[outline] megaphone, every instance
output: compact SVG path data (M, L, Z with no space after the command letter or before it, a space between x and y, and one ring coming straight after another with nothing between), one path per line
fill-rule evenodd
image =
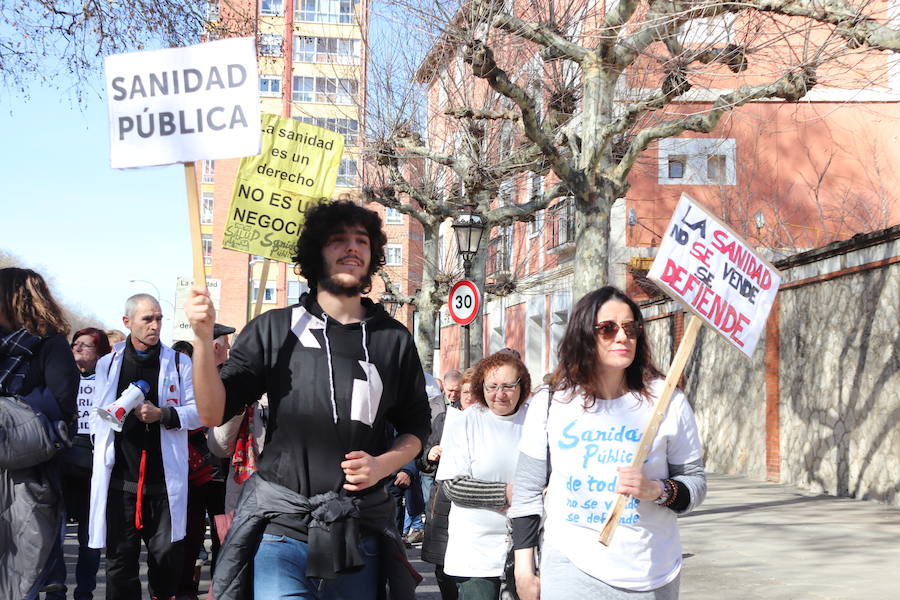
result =
M117 400L107 407L97 407L96 410L99 417L108 423L113 430L121 432L124 421L129 413L136 407L142 403L150 390L150 386L145 380L138 380L128 385Z

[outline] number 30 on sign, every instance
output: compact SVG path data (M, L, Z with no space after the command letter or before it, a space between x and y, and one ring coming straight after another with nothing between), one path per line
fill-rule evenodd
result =
M478 288L472 281L466 280L462 280L453 285L450 291L449 298L449 313L454 322L460 325L468 325L475 319L478 314L480 305L480 294Z

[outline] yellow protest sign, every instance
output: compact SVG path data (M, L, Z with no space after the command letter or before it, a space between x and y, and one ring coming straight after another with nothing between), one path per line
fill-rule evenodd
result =
M241 251L285 262L293 262L293 253L298 235L304 223L307 207L331 196L334 190L345 140L341 134L292 119L264 113L262 117L262 150L259 155L243 158L239 168L223 237L223 248Z

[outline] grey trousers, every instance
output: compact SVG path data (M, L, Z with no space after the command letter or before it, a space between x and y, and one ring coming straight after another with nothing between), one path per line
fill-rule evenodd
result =
M671 582L657 589L648 591L633 591L611 586L585 573L574 565L562 554L546 544L542 549L540 572L541 600L677 600L679 596L680 575Z

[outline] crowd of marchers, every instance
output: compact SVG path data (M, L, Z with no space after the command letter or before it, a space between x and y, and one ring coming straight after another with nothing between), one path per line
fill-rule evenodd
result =
M207 288L196 285L184 307L195 339L169 347L159 340L163 314L155 297L141 293L125 300L122 322L127 333L89 328L72 333L41 275L28 269L0 268L0 597L12 599L65 599L72 581L75 600L92 599L104 552L106 597L114 600L211 598L412 599L422 578L408 561L415 552L433 566L442 600L613 598L677 599L682 561L676 518L702 503L706 489L701 444L691 409L682 392L675 393L642 466L631 462L664 384L654 364L639 307L619 289L605 286L582 297L573 308L557 353L557 367L538 384L511 347L485 357L465 372L449 371L439 380L424 372L409 330L365 296L384 261L386 239L378 214L346 201L311 208L293 259L311 289L295 305L262 313L239 331L218 322ZM66 572L62 546L69 522L77 526L78 552L74 575ZM597 542L600 530L615 517L618 525L609 545ZM210 590L199 590L200 569L209 564ZM621 494L630 498L620 516L610 510ZM146 592L140 574L142 545L146 551Z

